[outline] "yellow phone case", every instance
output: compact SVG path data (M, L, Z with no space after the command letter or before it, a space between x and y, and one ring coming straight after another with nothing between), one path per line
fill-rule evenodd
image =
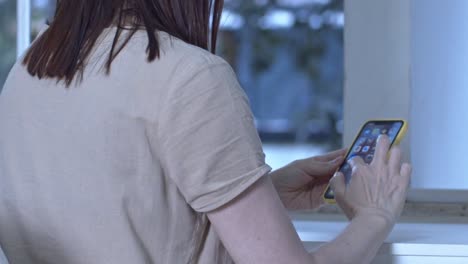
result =
M392 121L397 122L401 122L404 124L403 125L396 137L393 143L393 145L399 145L403 139L407 132L408 128L408 123L406 120L400 119L381 119L377 120L369 120L362 125L352 144L354 145L361 132L367 124L374 122L390 122ZM331 204L335 204L337 200L327 198L326 195L327 190L331 187L328 185L324 192L322 196L326 203ZM349 149L346 155L346 158L349 154L353 150Z

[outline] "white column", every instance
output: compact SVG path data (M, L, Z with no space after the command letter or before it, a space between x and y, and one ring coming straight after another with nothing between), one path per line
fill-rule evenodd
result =
M30 0L17 0L17 19L18 23L17 28L17 57L20 57L30 45L31 23L31 7Z

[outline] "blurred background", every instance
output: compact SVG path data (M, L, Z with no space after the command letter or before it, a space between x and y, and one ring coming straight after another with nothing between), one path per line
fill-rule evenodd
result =
M295 159L308 157L338 148L342 145L343 121L343 75L344 47L343 43L344 15L343 0L226 0L225 10L222 19L218 53L232 65L250 100L256 123L270 166L277 168ZM0 87L2 87L7 75L17 56L17 37L18 24L25 17L18 19L16 8L21 1L11 0L0 0ZM53 17L55 0L31 0L31 39L34 39L48 17Z

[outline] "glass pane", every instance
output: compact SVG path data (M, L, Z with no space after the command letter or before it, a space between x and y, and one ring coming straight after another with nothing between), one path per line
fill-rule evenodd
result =
M344 45L343 37L344 17L343 0L290 0L274 1L270 0L254 1L249 0L237 1L226 1L226 8L223 18L219 53L233 65L244 88L250 99L252 108L256 117L257 127L264 144L268 162L274 168L285 164L296 158L302 158L332 149L341 147L343 107Z
M55 6L56 0L31 0L32 5L31 18L31 35L32 39L36 38L38 33L45 27L46 21L52 18L55 10Z
M16 59L16 4L16 0L0 0L0 90L2 89L6 78L10 70Z

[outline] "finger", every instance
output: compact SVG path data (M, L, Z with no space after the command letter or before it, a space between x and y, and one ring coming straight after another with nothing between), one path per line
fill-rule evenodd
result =
M407 195L410 184L412 170L411 165L410 165L406 163L401 166L401 168L400 177L398 177L397 184L395 187L395 191L393 192L397 194L396 198L401 199L405 199Z
M387 135L380 135L378 139L375 153L374 158L372 164L376 164L378 166L381 164L386 164L387 154L389 150L390 146L390 141Z
M338 162L324 163L322 163L315 171L315 173L311 174L315 178L318 180L324 179L329 180L333 175L339 168L343 161L343 159L340 159L336 161Z
M354 156L354 157L348 160L349 165L351 166L354 171L355 169L355 168L366 165L366 164L362 158L358 156Z
M337 203L350 221L353 217L353 214L351 209L347 203L345 197L346 186L344 174L340 172L337 172L330 182L330 185L334 193L335 199Z
M300 164L299 166L308 174L314 177L318 177L319 178L324 177L328 179L332 178L331 177L338 169L343 162L344 161L344 157L339 157L334 160L327 162L321 162L316 160L308 159L296 161Z
M334 193L335 199L340 199L344 197L346 188L345 178L342 172L336 172L330 182L330 186Z
M402 181L403 187L404 185L407 189L409 187L411 178L412 171L412 167L410 164L406 163L404 163L401 167L400 173L403 183Z
M345 156L348 150L345 148L338 150L322 155L311 158L317 161L325 162L329 162L335 160L336 158L343 157Z
M401 164L402 154L401 148L399 146L395 146L391 148L390 153L389 163L388 163L390 171L391 176L393 176L401 173L400 169L402 168Z

